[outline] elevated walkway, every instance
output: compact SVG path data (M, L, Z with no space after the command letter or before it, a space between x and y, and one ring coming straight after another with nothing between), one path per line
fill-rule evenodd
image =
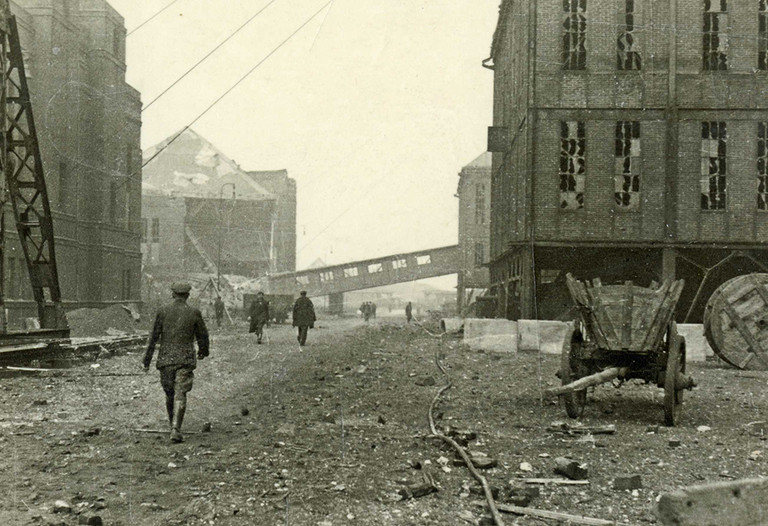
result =
M401 254L343 264L305 270L293 273L282 273L269 276L268 289L271 294L290 294L295 295L301 290L306 290L309 296L321 296L330 295L434 277L458 273L460 269L460 248L456 245Z

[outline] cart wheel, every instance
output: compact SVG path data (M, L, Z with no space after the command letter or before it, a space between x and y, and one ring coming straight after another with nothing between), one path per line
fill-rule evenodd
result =
M579 374L581 367L581 356L582 334L577 330L573 332L569 348L564 348L561 354L561 365L560 376L562 385L566 385L576 380L582 376ZM560 395L564 403L567 415L571 418L578 418L582 416L586 402L586 389Z
M666 367L664 388L665 392L664 399L665 421L665 425L670 426L674 426L679 418L679 414L683 400L684 390L678 386L677 381L679 374L684 374L686 366L686 347L685 338L677 334L676 327L673 326L669 343L669 352Z

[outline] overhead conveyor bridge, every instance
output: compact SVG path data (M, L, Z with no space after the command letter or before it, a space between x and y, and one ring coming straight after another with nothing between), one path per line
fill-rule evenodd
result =
M459 245L451 246L393 255L343 264L305 270L293 273L274 274L269 277L269 291L273 294L295 294L301 290L306 290L310 296L324 296L440 276L458 273L460 268Z

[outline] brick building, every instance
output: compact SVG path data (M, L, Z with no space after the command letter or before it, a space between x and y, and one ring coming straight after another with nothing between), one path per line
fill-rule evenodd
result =
M16 16L24 55L54 224L58 272L65 307L102 306L113 302L140 299L141 255L139 241L141 194L141 152L140 148L141 104L139 93L125 82L125 30L123 18L104 0L16 0L11 2L12 13ZM6 242L4 290L12 324L24 316L36 315L27 269L17 236L11 226Z
M142 215L142 248L145 269L153 275L174 274L193 272L232 274L257 278L269 272L295 271L296 223L296 186L285 170L261 172L246 172L203 137L189 128L170 144L170 138L144 152L147 160L162 150L144 169Z
M605 281L633 280L642 285L664 278L685 278L686 286L678 308L679 319L699 320L704 304L716 286L734 275L765 269L768 225L768 2L759 0L503 0L487 67L494 70L494 125L489 131L489 149L493 154L490 271L499 316L512 319L572 317L563 275L568 271L581 278L601 277Z
M459 244L461 259L461 270L458 275L457 300L458 308L462 309L471 300L470 295L478 289L487 289L489 285L489 273L486 264L488 260L490 245L490 222L491 154L486 152L461 169L457 192L459 203Z

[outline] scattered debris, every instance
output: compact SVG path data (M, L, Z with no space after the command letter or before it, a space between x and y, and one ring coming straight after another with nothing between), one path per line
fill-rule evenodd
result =
M613 489L618 490L633 490L642 488L642 480L640 474L628 474L622 475L616 477L613 482Z
M617 431L615 425L591 426L586 426L578 424L572 425L566 422L559 421L557 422L553 422L550 426L551 431L558 431L570 434L613 434Z
M53 513L65 513L67 514L72 512L72 505L67 502L63 500L56 500L53 505Z
M554 469L555 473L560 474L572 480L584 480L588 479L588 470L586 465L572 459L564 457L559 457L555 459L556 465Z
M527 478L523 479L517 479L527 484L546 485L552 484L557 485L588 485L590 480L576 480L557 478Z
M521 515L551 519L568 522L572 524L576 524L592 526L615 526L616 522L608 520L586 517L564 513L532 508L521 507L510 505L499 504L497 507L501 511ZM487 504L478 501L472 504L479 506L484 506Z

